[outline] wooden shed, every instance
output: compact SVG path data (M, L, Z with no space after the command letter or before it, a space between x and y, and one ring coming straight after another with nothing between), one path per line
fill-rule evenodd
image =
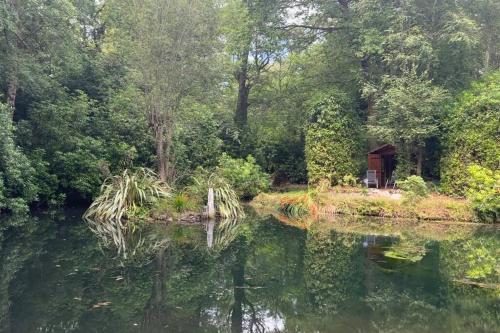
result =
M395 169L396 163L395 154L396 156L396 148L390 144L386 144L373 150L368 153L368 170L375 170L379 181L379 186L384 187L387 181L392 175Z

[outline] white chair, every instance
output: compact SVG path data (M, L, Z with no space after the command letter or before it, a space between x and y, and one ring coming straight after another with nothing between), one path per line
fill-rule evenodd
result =
M386 188L389 186L387 185L392 186L393 190L394 189L396 185L396 174L394 170L393 172L389 178L388 178L386 182L385 187Z
M367 170L367 179L366 183L368 188L371 185L375 185L377 189L378 187L379 189L379 181L377 177L376 170Z

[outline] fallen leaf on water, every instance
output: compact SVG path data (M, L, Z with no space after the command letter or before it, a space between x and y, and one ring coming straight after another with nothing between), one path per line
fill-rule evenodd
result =
M107 306L112 303L110 301L106 301L104 302L98 302L97 304L93 305L93 308L99 308L103 306Z

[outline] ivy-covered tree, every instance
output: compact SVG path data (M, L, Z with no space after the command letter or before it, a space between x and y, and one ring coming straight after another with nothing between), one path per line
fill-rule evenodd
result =
M305 150L307 165L308 179L309 183L316 183L324 179L329 180L332 184L336 184L346 175L357 175L359 172L359 157L362 152L360 148L361 139L360 132L360 125L353 108L352 103L344 93L335 92L329 96L324 98L314 105L309 112L306 133L306 139Z

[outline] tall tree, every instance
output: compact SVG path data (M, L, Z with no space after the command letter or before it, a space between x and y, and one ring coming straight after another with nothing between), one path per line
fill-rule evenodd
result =
M28 0L24 1L10 0L0 1L0 29L2 33L0 37L0 53L2 60L0 64L0 70L3 74L0 83L5 93L6 101L11 107L15 107L17 94L19 89L27 90L38 84L49 79L49 75L56 75L57 68L63 68L68 64L61 60L72 53L72 48L77 40L74 34L76 27L76 12L72 2L67 0L53 1L40 1Z
M285 47L285 41L281 38L277 27L282 26L285 19L284 12L280 6L280 1L276 0L269 1L263 0L229 0L224 9L226 25L224 31L227 41L227 48L234 61L234 76L238 86L238 94L234 118L236 125L241 129L247 125L250 90L258 83L262 74L276 58L280 57Z
M375 119L371 119L369 130L377 137L396 144L399 150L398 159L398 177L408 176L412 170L411 155L416 156L416 165L415 172L419 177L422 173L423 155L426 140L438 134L440 118L444 115L440 112L447 97L446 91L420 76L413 70L399 77L386 77L383 83L384 87L382 95L377 99Z
M217 21L218 13L214 2L202 0L151 0L141 1L129 0L127 1L116 1L112 4L117 10L116 22L121 30L122 38L116 47L123 49L128 53L135 81L143 91L144 99L144 106L148 116L149 125L155 138L156 154L159 175L162 180L172 179L175 174L172 149L175 124L182 100L192 92L195 87L206 84L211 77L211 65L214 60L216 41L218 30Z

